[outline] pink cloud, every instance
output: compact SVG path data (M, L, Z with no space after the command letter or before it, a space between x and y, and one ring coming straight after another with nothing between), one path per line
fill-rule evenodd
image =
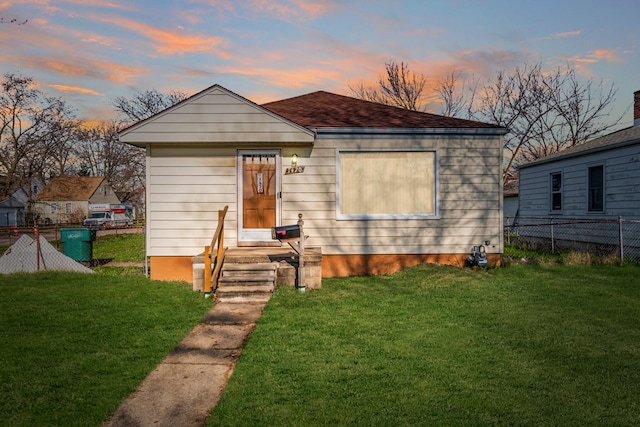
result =
M609 62L620 62L620 59L617 54L616 50L610 49L597 49L592 52L590 56L599 60L601 59L605 60Z
M95 91L91 89L76 86L72 86L55 84L50 84L49 87L58 90L62 92L70 92L83 94L90 95L100 96L104 96L104 94Z
M581 64L592 64L604 61L612 63L621 62L622 60L618 55L616 50L612 49L597 49L590 52L585 56L580 56L562 57L561 59L578 65Z
M338 5L334 0L248 0L240 2L235 2L228 0L196 0L195 2L217 8L227 14L239 15L243 12L240 9L248 10L253 13L267 16L284 21L290 22L309 21L337 9Z
M145 75L149 71L145 68L125 65L104 61L61 59L49 57L33 56L23 56L18 58L19 62L31 68L45 70L61 75L97 78L98 79L104 79L120 83L124 82L135 76Z
M142 38L150 40L154 43L153 49L158 53L168 55L198 52L213 52L225 59L231 58L230 54L220 48L229 44L225 38L212 36L204 36L184 34L178 32L163 30L141 22L119 16L113 17L101 17L95 16L94 19L120 27L139 34Z
M581 35L582 31L583 30L579 30L575 31L571 31L558 33L552 35L551 38L564 38L573 37Z

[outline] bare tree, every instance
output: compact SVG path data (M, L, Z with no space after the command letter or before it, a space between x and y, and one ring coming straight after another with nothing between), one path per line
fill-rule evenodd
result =
M77 133L77 142L75 152L79 165L78 173L82 175L99 176L104 176L111 186L118 197L123 202L128 202L144 190L145 164L144 150L119 141L117 133L119 124L115 122L104 122L94 126L79 129Z
M439 84L438 92L444 104L444 112L457 117L470 118L500 125L510 130L504 140L505 158L507 162L504 168L503 179L504 183L517 174L513 169L519 165L555 153L603 134L618 125L623 116L611 118L612 108L616 91L613 84L608 86L601 83L596 88L592 80L581 81L570 64L547 72L542 69L542 64L531 65L526 64L511 71L502 70L478 87L473 83L465 93L465 76L454 72Z
M74 153L77 132L83 124L82 121L70 118L71 113L64 105L51 115L51 121L48 127L49 131L44 135L38 148L28 160L34 164L39 162L37 169L39 179L44 183L51 176L66 176L75 174L77 167L77 162Z
M188 97L187 93L173 90L167 93L162 93L155 89L151 89L143 92L136 92L132 97L116 97L112 102L117 112L121 114L125 121L135 122L143 120L159 112L180 102Z
M49 165L50 155L58 142L58 133L61 127L73 119L73 113L63 100L56 98L47 98L36 88L33 78L8 73L3 76L1 84L2 90L0 94L0 171L4 176L0 188L0 193L5 193L24 177L30 178L38 175L44 183Z
M441 114L445 116L463 118L473 120L474 116L473 107L478 87L478 80L473 80L469 83L465 72L460 70L453 70L437 83L435 90L438 94L443 104Z
M378 77L378 87L366 87L362 82L355 86L348 86L353 95L358 98L415 111L422 109L421 98L422 98L427 79L424 75L415 73L410 70L408 64L402 62L399 64L393 60L385 64L386 75Z

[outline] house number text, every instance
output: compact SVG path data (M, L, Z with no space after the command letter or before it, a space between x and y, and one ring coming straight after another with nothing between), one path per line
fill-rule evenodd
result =
M285 175L300 173L304 173L305 167L303 166L299 166L295 167L290 167L285 169Z

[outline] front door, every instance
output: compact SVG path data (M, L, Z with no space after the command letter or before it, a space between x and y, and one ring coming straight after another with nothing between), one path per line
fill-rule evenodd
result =
M238 219L239 229L238 242L271 242L271 228L280 222L280 205L278 197L280 190L280 156L278 150L240 150L238 154Z

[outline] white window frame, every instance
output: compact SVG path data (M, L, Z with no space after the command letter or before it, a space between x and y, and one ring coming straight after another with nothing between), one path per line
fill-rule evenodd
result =
M336 151L336 216L337 220L386 220L429 219L439 219L439 154L438 149L433 148L403 149L385 149L381 148L359 149L338 148ZM341 153L365 153L367 152L429 152L434 153L434 163L433 167L434 173L434 212L418 214L414 213L406 214L397 213L389 214L346 214L342 213L342 203L341 184L342 180L341 173Z
M71 214L72 212L72 202L66 202L65 205L65 214Z
M56 214L58 213L57 204L56 202L51 202L50 205L50 213L52 214Z

